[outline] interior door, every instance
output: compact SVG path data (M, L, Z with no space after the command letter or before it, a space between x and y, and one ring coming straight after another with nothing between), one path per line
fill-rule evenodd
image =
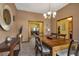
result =
M41 36L42 35L44 34L44 25L42 21L29 21L29 31L28 35L29 33L29 37L30 39L32 37L32 33L30 33L34 30L38 30Z

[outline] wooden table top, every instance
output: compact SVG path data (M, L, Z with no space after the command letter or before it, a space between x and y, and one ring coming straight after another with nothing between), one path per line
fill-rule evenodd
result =
M41 41L46 44L50 47L58 46L63 45L69 44L70 42L70 40L68 39L54 38L50 39L45 36L41 37L40 36Z

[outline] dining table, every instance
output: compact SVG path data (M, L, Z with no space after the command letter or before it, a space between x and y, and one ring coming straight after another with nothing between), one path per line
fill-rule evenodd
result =
M43 43L49 47L51 48L51 54L52 56L56 56L56 54L57 52L62 50L68 48L70 43L70 39L57 38L54 37L53 39L53 37L41 36L40 39L42 42Z

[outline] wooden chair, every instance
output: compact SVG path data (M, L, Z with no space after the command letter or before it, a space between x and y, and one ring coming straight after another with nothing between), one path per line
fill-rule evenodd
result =
M79 49L79 45L78 42L77 42L73 40L71 40L70 44L68 49L66 49L62 50L57 53L57 56L77 56L78 54Z
M46 55L51 55L50 51L51 53L51 50L41 42L39 36L36 36L35 39L36 43L35 44L35 52L37 56L38 52L42 53L41 54L41 56Z
M14 56L18 56L18 55L20 51L22 46L21 45L22 37L23 39L22 32L19 32L16 37L17 41L18 39L19 41L17 44L17 45L14 50ZM18 48L20 49L17 49Z
M57 38L61 38L66 39L66 34L57 34Z
M77 48L75 55L78 56L79 56L79 42Z
M22 45L21 47L21 45L23 36L22 33L22 28L24 27L21 26L17 35L16 34L16 39L20 40L19 41L17 44L17 45L14 51L14 55L18 55L20 50L21 50ZM16 48L19 47L19 49Z
M53 38L57 38L57 33L51 33L51 35Z
M19 40L15 39L17 38L10 37L8 36L5 41L0 44L0 51L3 57L4 56L13 56L14 55L15 56L14 52L16 51L15 48L17 44L18 42L19 44Z
M51 33L51 36L54 38L61 38L66 39L66 34L61 34L55 33Z
M21 42L22 42L22 38L23 38L22 31L23 29L22 25L19 30L19 33L17 34L16 39L19 39L19 43L18 43L19 44L19 50L21 49ZM19 43L20 43L20 44Z

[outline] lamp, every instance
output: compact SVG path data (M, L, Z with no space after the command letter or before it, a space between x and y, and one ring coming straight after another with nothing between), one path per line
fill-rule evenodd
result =
M48 12L43 14L44 18L47 19L47 18L50 19L53 17L54 19L56 15L56 11L52 12L51 9L51 4L49 2L49 11Z

